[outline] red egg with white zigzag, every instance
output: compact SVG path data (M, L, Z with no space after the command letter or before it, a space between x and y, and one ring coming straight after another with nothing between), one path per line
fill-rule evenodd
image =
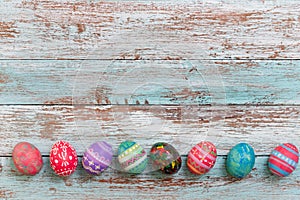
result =
M190 151L188 155L187 164L187 166L190 171L195 174L200 175L207 173L212 169L216 161L217 155L217 151L215 145L210 142L206 141L203 141L193 147Z
M274 174L278 176L283 177L287 176L293 172L296 168L299 160L299 152L296 146L292 144L288 143L284 143L286 144L282 144L274 149L271 154L268 161L268 166L270 171Z
M62 176L68 176L75 172L78 162L78 160L77 155L75 150L68 142L62 141L58 141L53 145L51 150L50 153L50 163L52 168L57 175Z

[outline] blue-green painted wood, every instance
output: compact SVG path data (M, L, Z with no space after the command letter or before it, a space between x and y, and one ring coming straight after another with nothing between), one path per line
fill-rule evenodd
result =
M204 199L297 199L299 195L299 170L286 179L278 179L270 175L266 168L269 151L281 142L294 142L299 147L299 78L300 38L299 13L300 5L298 1L223 1L219 0L197 1L125 1L66 1L9 0L0 3L0 141L0 198L30 199L154 199ZM215 169L201 179L190 174L185 167L175 176L162 176L158 174L143 174L135 177L110 170L98 177L88 177L81 168L72 176L66 179L59 178L51 171L47 158L51 144L60 139L68 139L82 156L85 146L103 137L115 145L125 139L133 138L148 148L158 139L170 142L184 155L197 142L204 139L214 141L217 145L219 155L225 155L234 144L244 140L253 145L258 155L254 170L248 178L240 181L227 177L224 167L225 156L219 157ZM44 155L45 166L40 174L34 177L19 176L13 167L10 155L14 144L22 140L30 141L39 147ZM239 104L235 106L191 106L201 104ZM123 104L116 106L98 106L94 104ZM164 106L160 104L179 104L182 106ZM112 61L115 59L128 59L123 61ZM10 107L2 104L18 104ZM60 61L55 59L76 59ZM83 107L77 104L90 104ZM236 59L231 61L223 59Z
M47 60L43 61L33 60L9 60L0 62L0 104L7 104L73 104L182 104L186 105L221 104L300 104L300 94L298 88L300 88L300 61L231 61L221 60L213 61L209 60L173 61L128 61L94 60L72 61L61 61Z

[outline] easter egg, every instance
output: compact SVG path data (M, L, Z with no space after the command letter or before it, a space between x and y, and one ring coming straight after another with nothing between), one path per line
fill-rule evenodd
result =
M68 142L64 141L58 141L53 145L51 150L50 153L50 164L55 173L60 176L68 176L75 172L78 162L78 160L77 155L75 150Z
M193 147L190 151L188 155L187 162L187 166L190 171L191 172L195 174L201 175L206 173L210 171L213 167L216 161L217 155L217 153L215 145L210 142L204 141L205 142L201 142Z
M12 154L12 158L15 166L20 173L27 175L34 175L38 173L41 169L43 165L43 162L41 154L39 150L33 145L27 142L19 142L14 148Z
M297 148L297 147L292 144L288 143L284 143L286 144L282 144L274 149L271 154L268 161L268 166L270 171L274 174L278 176L283 177L287 176L293 172L295 170L298 163L299 157L299 152Z
M120 168L126 172L131 173L138 174L143 172L147 166L148 162L147 154L145 150L138 144L136 142L130 141L124 141L119 145L118 150L118 159L120 166Z
M243 178L248 175L251 171L255 163L255 155L254 150L249 144L245 143L239 143L231 149L227 156L226 163L226 168L228 173L232 176L236 178Z
M176 173L180 170L182 162L181 157L177 150L171 145L167 143L162 142L158 142L153 145L150 151L150 159L152 166L153 170L160 169L167 174L172 174Z
M83 155L82 162L83 168L89 173L94 175L98 175L106 169L108 168L112 161L113 155L113 153L112 146L107 143L103 141L99 142L97 142L92 144L85 152Z

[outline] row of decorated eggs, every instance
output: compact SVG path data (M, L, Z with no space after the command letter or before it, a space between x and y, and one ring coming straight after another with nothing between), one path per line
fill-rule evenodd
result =
M171 145L167 143L161 142L154 144L151 149L149 159L145 150L138 144L132 141L123 141L118 148L118 168L123 171L130 173L137 174L142 173L150 162L153 171L159 169L168 174L172 174L178 172L181 167L182 163L181 157L177 150ZM226 168L228 173L232 176L238 178L242 178L248 175L254 166L255 160L255 154L253 149L248 143L239 143L229 151L226 161ZM269 158L268 163L269 170L274 174L278 176L286 176L292 173L296 168L299 157L299 153L297 147L289 143L285 143L275 148L272 152ZM112 164L113 156L113 150L111 145L103 141L94 143L85 151L82 160L82 165L85 170L91 174L98 175L106 169ZM204 141L194 146L188 154L187 162L187 166L190 172L200 175L207 173L214 167L217 156L217 151L215 145L210 142ZM52 147L50 153L50 164L55 173L61 176L70 176L75 170L78 163L78 158L75 150L68 142L62 141L58 141ZM33 145L27 142L22 142L15 145L12 156L15 166L22 173L28 175L35 175L40 171L43 165L43 161L40 151Z

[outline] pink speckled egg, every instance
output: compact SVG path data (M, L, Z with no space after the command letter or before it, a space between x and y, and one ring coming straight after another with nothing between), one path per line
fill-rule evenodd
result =
M50 163L52 168L57 175L62 176L68 176L75 172L78 162L78 160L77 155L75 150L68 142L64 141L58 141L53 145L51 150L50 153Z
M41 154L39 150L33 145L27 142L19 142L14 148L12 154L13 161L15 166L20 173L27 175L34 175L38 173L41 169L43 165L43 162Z

